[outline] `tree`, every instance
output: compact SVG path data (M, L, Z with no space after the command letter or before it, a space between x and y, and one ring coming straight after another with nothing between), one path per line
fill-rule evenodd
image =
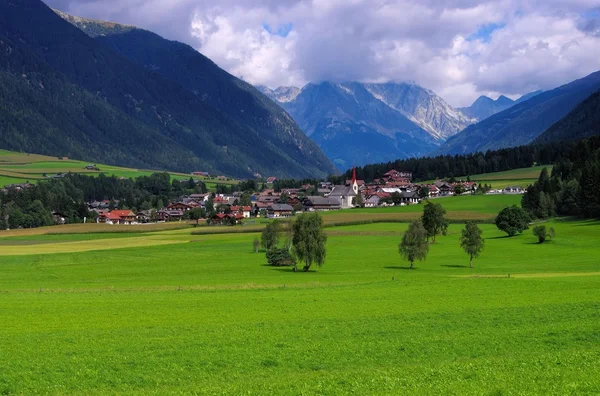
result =
M446 211L440 204L433 203L432 201L427 201L424 207L424 211L422 217L422 226L426 229L427 233L427 240L429 237L433 237L433 243L437 242L436 241L436 236L440 234L446 235L448 226L448 222L445 217Z
M454 188L454 195L457 196L461 195L466 192L465 188L463 184L457 184Z
M260 245L260 240L257 238L256 237L253 241L253 249L255 253L258 253Z
M415 260L421 261L425 260L429 250L428 237L428 233L420 220L415 220L410 224L399 245L399 253L410 262L410 268L413 269Z
M402 201L402 194L401 194L398 192L393 192L391 195L391 200L393 201L394 205L399 205Z
M357 195L357 196L352 199L352 203L355 207L359 207L361 208L365 206L365 203L361 192L359 191Z
M505 208L500 212L495 221L495 223L498 229L506 233L510 236L513 236L529 228L529 224L530 218L527 212L523 209L514 205L513 206Z
M324 263L326 256L326 245L327 237L323 228L323 220L318 213L305 214L300 215L293 224L293 236L292 240L293 250L297 259L305 264L303 269L306 273L314 263L321 267ZM298 268L294 264L294 272Z
M262 233L261 240L261 245L268 251L272 249L277 247L279 243L280 234L281 230L281 224L279 220L275 220L268 224L265 228Z
M189 218L191 220L195 220L196 222L195 226L199 225L199 220L205 217L206 217L206 212L204 208L195 208L191 210L190 210L185 213L185 216Z
M252 205L250 193L244 192L241 196L239 201L239 205L244 206L250 206Z
M418 190L418 195L420 199L425 199L429 197L429 187L425 186Z
M266 257L269 265L274 266L290 266L294 265L294 259L287 248L274 248L266 253Z
M470 221L466 223L465 229L462 230L462 234L460 238L460 245L463 249L470 257L470 269L472 266L473 258L477 258L480 254L484 247L485 241L482 236L483 232L474 221Z
M533 234L537 237L540 244L544 243L547 239L553 239L555 235L555 231L552 227L548 229L547 229L545 225L540 225L533 228Z

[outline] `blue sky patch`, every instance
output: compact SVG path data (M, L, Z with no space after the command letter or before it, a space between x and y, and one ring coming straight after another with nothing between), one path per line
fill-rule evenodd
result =
M271 27L269 24L265 23L264 22L263 27L269 34L283 37L287 37L292 30L293 29L293 25L292 23L282 24L278 26L275 28Z
M488 42L491 40L491 36L494 31L505 27L504 23L495 24L497 23L492 23L480 26L478 30L474 33L467 37L467 40L470 41L480 40L484 42Z

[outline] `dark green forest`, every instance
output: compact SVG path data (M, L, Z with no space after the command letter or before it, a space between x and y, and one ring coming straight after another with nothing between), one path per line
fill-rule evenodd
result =
M123 30L124 40L141 49L148 47L149 52L158 41L164 47L159 51L176 73L165 76L146 66L141 59L129 59L65 21L39 0L17 0L10 2L0 2L0 114L0 148L74 158L111 164L188 172L199 170L239 177L252 177L255 173L285 177L323 177L336 170L314 142L310 141L286 114L260 93L224 72L193 49L178 43L170 42L148 32L142 38L130 36L131 31ZM198 73L191 87L181 80ZM215 90L222 92L227 101L218 101L214 94ZM189 67L184 65L176 66L180 62L192 62Z
M528 188L522 200L522 207L529 211L534 218L542 219L558 215L569 215L582 216L588 218L600 218L600 137L595 137L582 140L570 146L568 153L557 160L550 174L545 168L541 173L538 181Z
M110 200L110 209L130 209L136 211L155 209L160 209L173 200L184 195L207 192L206 187L202 182L197 182L191 179L187 181L170 180L170 175L166 173L156 173L149 176L143 176L133 179L123 179L113 176L106 176L102 174L96 177L74 174L68 174L64 178L41 181L36 185L19 190L15 188L9 188L4 191L0 192L0 214L3 220L8 214L8 227L13 228L26 228L53 225L52 213L57 212L66 219L67 223L81 223L84 218L93 219L95 214L88 210L88 202Z

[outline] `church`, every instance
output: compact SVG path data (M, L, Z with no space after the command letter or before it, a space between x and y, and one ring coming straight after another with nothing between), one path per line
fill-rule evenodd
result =
M350 185L336 185L328 196L330 198L334 198L339 200L341 205L341 209L348 209L354 207L353 200L359 195L358 188L358 184L356 174L356 169L354 168Z

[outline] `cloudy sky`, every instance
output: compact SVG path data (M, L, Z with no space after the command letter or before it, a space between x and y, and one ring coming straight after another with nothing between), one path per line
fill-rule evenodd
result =
M456 0L45 0L48 5L75 15L130 24L157 32L167 38L185 42L196 48L229 72L254 84L275 87L282 85L302 86L306 83L326 80L378 82L395 81L413 81L436 92L454 106L468 105L482 93L495 97L502 93L512 97L538 89L549 89L600 70L600 0L494 0L490 1Z

